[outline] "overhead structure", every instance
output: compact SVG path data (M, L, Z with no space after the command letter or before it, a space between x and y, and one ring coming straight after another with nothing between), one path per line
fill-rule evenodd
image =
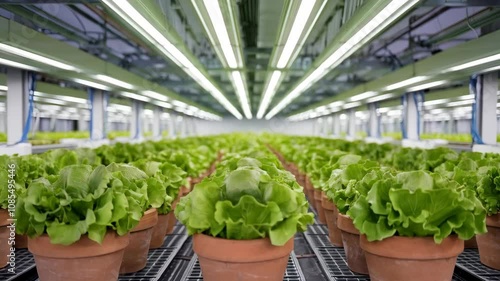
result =
M420 1L418 0L387 0L383 1L375 1L367 2L361 9L346 25L342 30L313 64L311 68L299 82L293 86L291 91L272 109L266 114L265 118L270 119L276 115L295 99L306 91L310 87L351 55L358 50L411 9Z
M205 90L209 93L232 114L239 119L244 118L241 114L227 98L208 74L204 68L199 62L187 49L184 43L177 33L171 28L168 25L155 1L141 0L135 1L125 0L102 0L111 10L160 53L180 67Z
M236 2L229 0L193 0L192 3L215 50L226 71L240 102L244 114L247 119L252 119L252 114L248 92L243 55L242 43L237 16Z
M272 53L268 69L271 70L264 85L264 89L257 114L257 118L262 119L285 75L285 73L302 49L303 44L304 44L327 2L326 0L296 0L294 1L285 1L286 5L283 9L278 37Z

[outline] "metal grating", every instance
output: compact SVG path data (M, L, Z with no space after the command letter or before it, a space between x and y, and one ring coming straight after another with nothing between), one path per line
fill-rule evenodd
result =
M305 278L300 267L297 259L293 251L289 259L283 281L305 281ZM186 281L203 281L201 269L196 255L194 255L185 271L184 275L181 280Z
M480 262L478 250L476 249L465 249L463 253L459 255L456 265L456 271L465 273L471 275L471 277L477 280L500 281L500 271L491 268L484 265Z
M32 270L34 271L35 265L34 258L31 254L27 249L16 249L16 256L15 273L8 272L9 266L6 267L0 270L0 280L7 281L21 280L25 280L23 276L25 274Z

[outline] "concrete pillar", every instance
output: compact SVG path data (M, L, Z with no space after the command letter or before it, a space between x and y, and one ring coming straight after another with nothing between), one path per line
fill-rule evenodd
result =
M498 72L492 72L480 76L478 80L477 97L477 117L479 134L484 144L496 144L497 126L497 116L496 112L498 85Z
M89 91L89 98L91 103L91 107L90 114L91 115L89 131L90 131L90 140L101 140L106 138L107 108L107 94L100 90Z
M55 132L56 130L57 119L56 114L52 114L50 118L49 131L51 132Z
M87 126L85 118L85 114L87 110L88 109L81 109L77 112L79 112L79 117L77 125L78 127L78 131L84 131L88 129Z
M20 141L22 137L28 113L29 91L29 76L28 72L19 69L9 68L7 74L7 88L8 86L6 101L6 110L7 118L6 116L7 132L7 144L11 145Z
M130 131L132 140L133 139L142 139L143 137L143 121L142 123L144 104L141 102L136 100L132 100L132 104L131 125L131 131Z
M170 114L170 121L169 136L172 138L176 138L177 136L178 131L177 130L177 119L178 115L172 112Z
M373 138L380 138L380 117L378 114L377 110L377 106L374 102L373 104L369 104L369 136Z
M333 115L332 124L332 134L335 136L339 136L341 131L341 128L340 115L341 114L337 113Z
M152 130L153 134L153 137L161 137L162 133L162 126L161 117L162 111L160 107L159 106L155 106L153 110L153 126Z

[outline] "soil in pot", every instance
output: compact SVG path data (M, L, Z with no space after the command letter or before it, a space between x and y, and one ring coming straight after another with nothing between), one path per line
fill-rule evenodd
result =
M337 226L341 231L343 244L347 260L348 267L354 272L362 274L368 274L368 268L367 266L364 252L360 245L360 232L354 227L351 217L338 213L337 218Z
M169 226L168 221L169 218L167 213L162 215L158 215L158 220L157 224L153 227L153 231L149 249L155 249L159 248L163 245L165 237L165 233L166 233Z
M318 216L319 221L323 224L326 224L326 220L324 210L322 206L322 198L321 200L322 195L322 191L318 189L314 189L314 199Z
M224 280L239 281L282 281L283 279L290 253L293 249L294 243L293 237L283 246L273 246L268 238L251 240L233 240L218 238L202 234L195 234L193 237L193 250L198 256L200 263L204 281L220 281Z
M130 231L130 243L125 249L125 251L120 269L120 274L136 272L142 269L146 266L147 258L148 253L153 231L153 227L157 224L158 216L156 209L147 210L137 226Z
M498 214L486 217L486 224L488 232L486 234L476 235L476 236L481 263L496 270L500 270L500 212Z
M38 275L40 281L86 281L90 280L97 281L115 281L118 279L120 266L124 254L124 250L129 243L129 235L120 236L114 231L108 231L101 245L87 237L87 235L83 235L80 240L68 246L51 244L48 235L43 235L39 237L28 240L28 249L34 256Z
M5 267L8 263L10 258L6 256L10 253L10 245L8 244L8 240L10 236L11 231L10 230L7 226L10 224L8 220L10 216L7 210L3 209L0 209L0 268L1 268Z
M430 281L448 281L452 279L457 256L464 250L464 242L456 236L450 236L444 239L441 244L435 244L433 237L409 237L395 236L379 241L369 242L363 234L360 241L362 249L364 249L371 281L390 281L394 280L417 281L423 280Z
M323 192L322 197L322 206L324 210L326 223L328 227L330 241L334 246L339 247L343 247L342 238L341 232L337 225L337 217L338 211L334 203L330 201L327 196Z

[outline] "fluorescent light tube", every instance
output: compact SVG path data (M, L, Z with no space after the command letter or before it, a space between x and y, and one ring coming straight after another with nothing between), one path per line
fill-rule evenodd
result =
M437 81L424 84L412 87L407 89L407 92L415 92L417 91L429 89L438 86L443 85L448 83L449 81L444 80L442 81Z
M98 74L93 77L104 82L106 82L117 86L120 87L132 90L135 89L135 86L126 82L122 81L106 75Z
M127 97L136 100L146 102L150 102L151 100L150 98L140 95L134 93L126 92L121 92L120 94L125 97Z
M282 72L277 70L274 70L272 74L263 96L257 115L257 118L260 119L264 116L264 114L270 103L276 91L276 88L281 77Z
M344 109L348 109L360 106L361 104L361 102L354 102L346 104L343 107Z
M169 108L170 109L174 107L169 103L161 101L155 101L157 102L152 102L155 104L161 107L165 108Z
M476 60L466 63L455 66L447 69L443 71L443 73L457 71L473 67L488 63L493 61L500 60L500 54L496 54L496 55L489 56L481 59Z
M425 106L436 105L445 103L449 102L449 99L437 99L439 100L426 101L422 104Z
M337 101L330 103L328 106L332 108L341 106L345 104L345 102L343 101Z
M359 101L368 98L372 97L378 94L378 92L371 91L367 91L369 92L366 92L353 96L348 100L351 101Z
M3 85L0 85L0 91L7 91L8 89L8 87Z
M367 103L371 103L388 99L394 97L395 95L391 93L387 93L387 94L380 95L366 100Z
M101 84L86 80L82 79L78 79L76 78L71 80L73 81L80 84L94 88L102 90L107 90L105 91L111 90L111 88L105 85Z
M65 70L74 71L78 71L78 69L68 64L63 63L59 61L42 56L22 49L15 47L2 43L0 43L0 51L2 51L35 61L46 64L50 66Z
M29 70L40 71L40 69L24 64L9 60L1 58L0 59L0 64L1 64L12 67L17 68Z
M473 99L474 97L474 95L470 94L466 95L463 95L458 97L459 100L466 100Z
M145 96L148 97L165 102L169 100L170 99L166 96L162 94L148 90L140 92Z
M417 83L424 81L430 78L431 77L425 76L416 76L402 81L400 82L395 83L385 87L383 90L389 91L401 88Z
M476 101L472 100L464 100L462 101L458 101L447 103L446 106L449 107L463 106L464 105L472 104Z
M247 119L251 119L252 115L251 111L247 94L243 80L241 72L237 71L232 71L231 73L233 80L233 82L235 85L236 92L240 100L245 116Z
M301 2L298 10L288 37L282 52L276 66L279 68L285 68L290 61L292 55L302 34L313 8L317 2L314 0L301 0Z
M325 75L333 68L337 66L349 56L356 51L360 49L363 45L374 37L399 17L420 1L418 0L394 0L389 3L363 27L358 32L352 36L334 52L322 63L307 77L298 85L266 115L266 119L270 119L286 107L291 102L315 82L320 79Z

